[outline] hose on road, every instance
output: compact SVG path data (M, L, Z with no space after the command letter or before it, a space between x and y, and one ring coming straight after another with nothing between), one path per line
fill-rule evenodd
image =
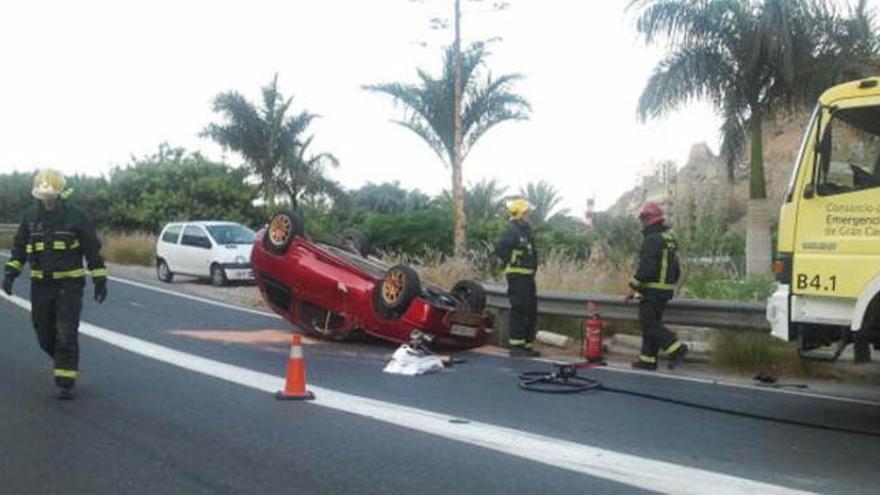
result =
M578 365L569 363L558 363L559 372L548 372L531 371L518 374L518 386L525 390L544 393L574 393L594 390L631 396L734 416L814 429L865 436L880 437L880 431L863 430L839 426L835 426L741 411L699 403L641 391L610 386L594 379L578 376L576 372Z

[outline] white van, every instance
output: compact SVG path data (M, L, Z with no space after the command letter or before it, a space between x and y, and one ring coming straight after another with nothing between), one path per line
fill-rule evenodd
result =
M160 281L171 282L176 274L210 279L213 285L222 286L231 280L242 281L255 279L249 262L255 234L251 229L233 222L207 221L194 222L170 223L164 227L157 242L156 251L157 274Z

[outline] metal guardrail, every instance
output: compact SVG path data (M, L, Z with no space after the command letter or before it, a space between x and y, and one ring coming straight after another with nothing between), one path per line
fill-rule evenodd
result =
M670 324L740 330L769 331L770 326L766 318L766 308L763 302L718 301L687 299L672 299L664 312L664 322ZM586 303L591 302L598 304L603 318L609 320L638 321L638 303L634 301L627 301L619 295L595 293L547 292L538 292L538 314L584 318L590 315ZM500 310L500 320L498 324L499 341L506 340L507 326L510 306L506 286L489 284L483 284L487 297L487 306Z
M0 224L0 232L14 232L18 229L18 224Z

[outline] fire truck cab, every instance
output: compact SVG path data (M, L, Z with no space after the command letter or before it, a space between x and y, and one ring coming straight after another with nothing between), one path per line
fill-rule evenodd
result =
M837 343L837 350L830 359L836 359L847 344L855 341L870 356L869 344L880 350L880 78L869 78L832 87L822 95L805 131L794 171L780 212L777 251L774 270L778 284L767 305L767 315L774 337L799 341L801 356L809 356L810 351Z

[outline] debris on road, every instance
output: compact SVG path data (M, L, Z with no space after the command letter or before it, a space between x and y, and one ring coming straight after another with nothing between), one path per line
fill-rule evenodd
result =
M390 361L383 371L387 373L412 376L435 372L441 370L444 366L442 360L437 356L412 347L408 344L403 344L395 351Z

